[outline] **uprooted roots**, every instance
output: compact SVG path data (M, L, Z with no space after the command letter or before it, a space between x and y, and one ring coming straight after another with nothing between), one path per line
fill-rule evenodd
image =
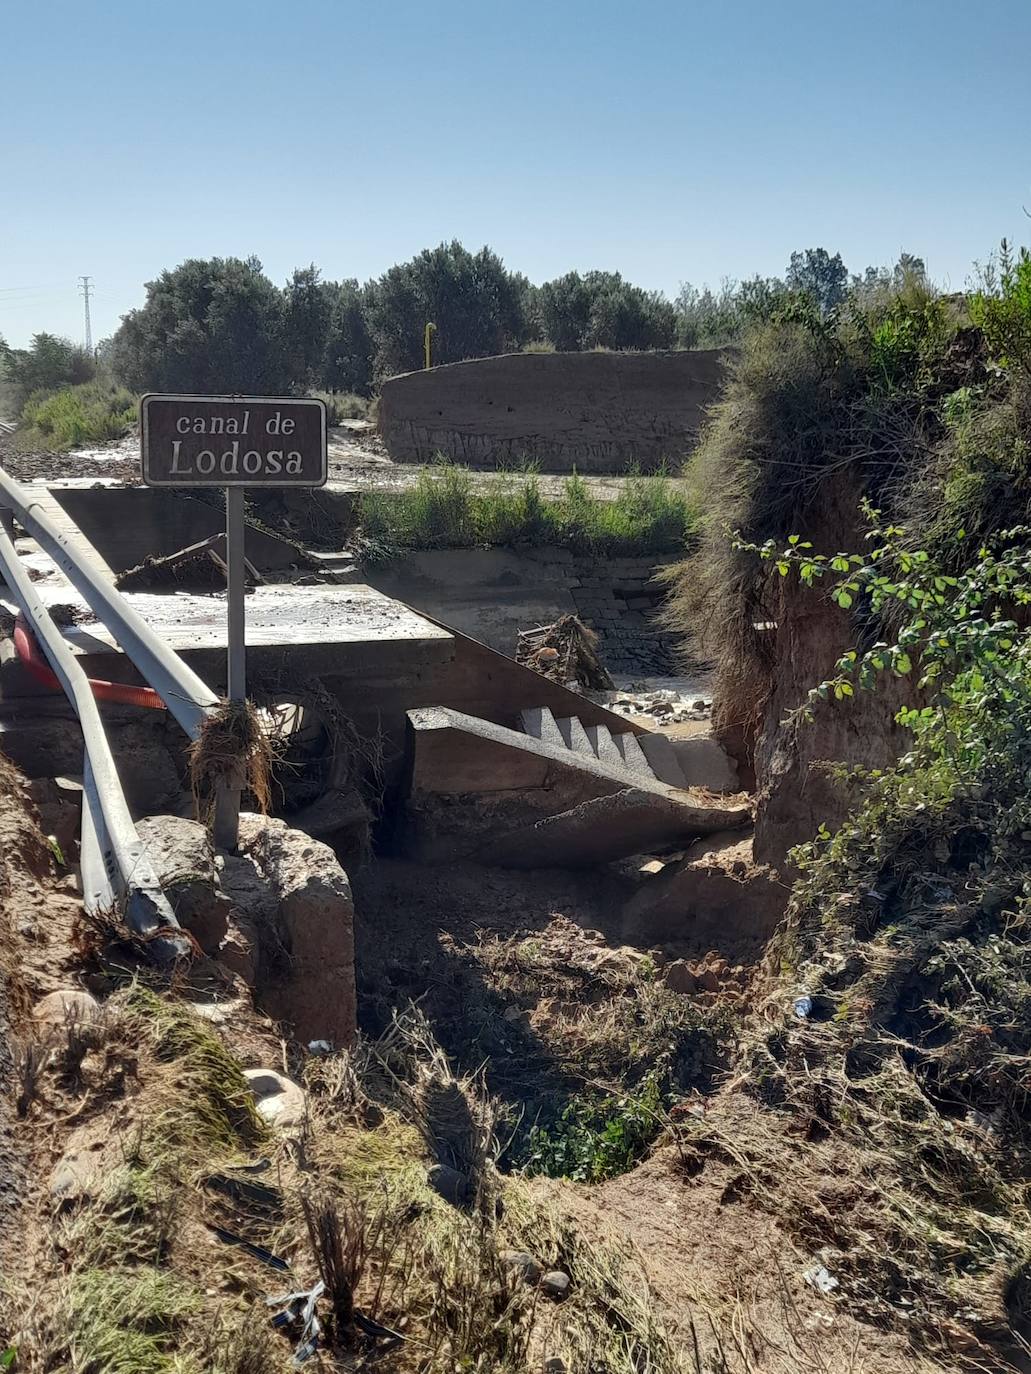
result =
M269 737L262 725L259 713L251 703L224 700L208 716L197 738L191 743L188 754L191 787L197 814L206 819L211 815L217 787L221 783L245 786L253 797L257 809L263 814L270 812L273 751Z

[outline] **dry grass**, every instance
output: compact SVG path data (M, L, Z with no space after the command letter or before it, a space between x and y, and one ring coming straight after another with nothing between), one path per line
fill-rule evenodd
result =
M191 787L197 814L209 819L217 788L222 784L245 786L250 792L261 815L271 811L272 748L258 712L250 702L235 702L226 700L210 712L198 736L191 744L188 752Z
M39 1096L42 1074L49 1055L48 1047L32 1038L16 1038L11 1041L14 1081L17 1085L16 1108L18 1116L26 1117L32 1104Z

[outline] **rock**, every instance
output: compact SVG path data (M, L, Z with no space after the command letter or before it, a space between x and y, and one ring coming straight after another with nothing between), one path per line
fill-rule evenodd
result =
M539 1282L544 1272L542 1266L527 1252L507 1249L500 1252L499 1259L505 1268L518 1273L527 1284L534 1286Z
M464 1174L449 1166L437 1163L427 1170L427 1184L447 1202L457 1207L465 1206L470 1199L471 1191L470 1181Z
M708 992L715 992L719 991L721 984L720 978L716 970L711 967L704 967L697 972L697 985L699 989Z
M228 1000L203 1002L201 1001L187 1003L197 1015L217 1026L224 1026L233 1024L238 1022L241 1014L245 1013L247 1005L242 998L229 998Z
M221 887L219 867L204 826L182 816L150 816L137 823L137 831L175 913L182 926L192 934L206 954L215 955L226 934L232 903Z
M568 1367L565 1360L560 1357L548 1357L543 1361L542 1370L542 1374L567 1374Z
M695 992L697 987L697 980L692 970L685 960L677 959L666 966L663 971L662 978L671 991L681 994L690 994Z
M49 1190L52 1197L59 1202L69 1202L90 1198L96 1194L103 1177L99 1152L72 1150L66 1153L53 1168L49 1181Z
M696 699L691 704L691 709L695 711L703 711L707 709L707 703L702 699Z
M555 1270L547 1272L540 1281L540 1290L547 1296L557 1301L561 1301L568 1295L571 1285L570 1276L563 1271Z
M299 1085L272 1069L244 1069L244 1076L254 1096L258 1113L267 1122L278 1129L285 1129L301 1125L306 1115L306 1095Z
M100 1005L90 993L80 989L56 991L46 995L37 1003L33 1013L34 1019L47 1025L62 1026L74 1023L83 1024L93 1024L100 1020L102 1014Z

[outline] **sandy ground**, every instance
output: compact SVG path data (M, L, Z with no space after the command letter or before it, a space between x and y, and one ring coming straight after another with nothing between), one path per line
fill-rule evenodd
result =
M61 453L45 449L26 449L21 440L0 432L0 463L10 475L20 480L104 479L139 484L139 438L135 433L108 444ZM330 485L394 491L414 484L421 470L420 466L395 463L390 459L373 427L366 421L350 421L330 430L328 446ZM627 478L617 476L586 476L584 480L595 497L605 500L616 499ZM543 494L554 497L562 492L566 474L541 474L540 479ZM473 472L473 482L486 484L497 478L493 471Z

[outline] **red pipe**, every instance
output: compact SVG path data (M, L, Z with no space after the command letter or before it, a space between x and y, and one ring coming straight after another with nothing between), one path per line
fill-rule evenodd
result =
M37 641L25 623L23 616L19 614L16 620L13 637L17 655L35 680L49 689L62 690L61 683L41 654ZM150 688L90 678L89 683L96 699L152 709L166 709L165 704L157 692Z

